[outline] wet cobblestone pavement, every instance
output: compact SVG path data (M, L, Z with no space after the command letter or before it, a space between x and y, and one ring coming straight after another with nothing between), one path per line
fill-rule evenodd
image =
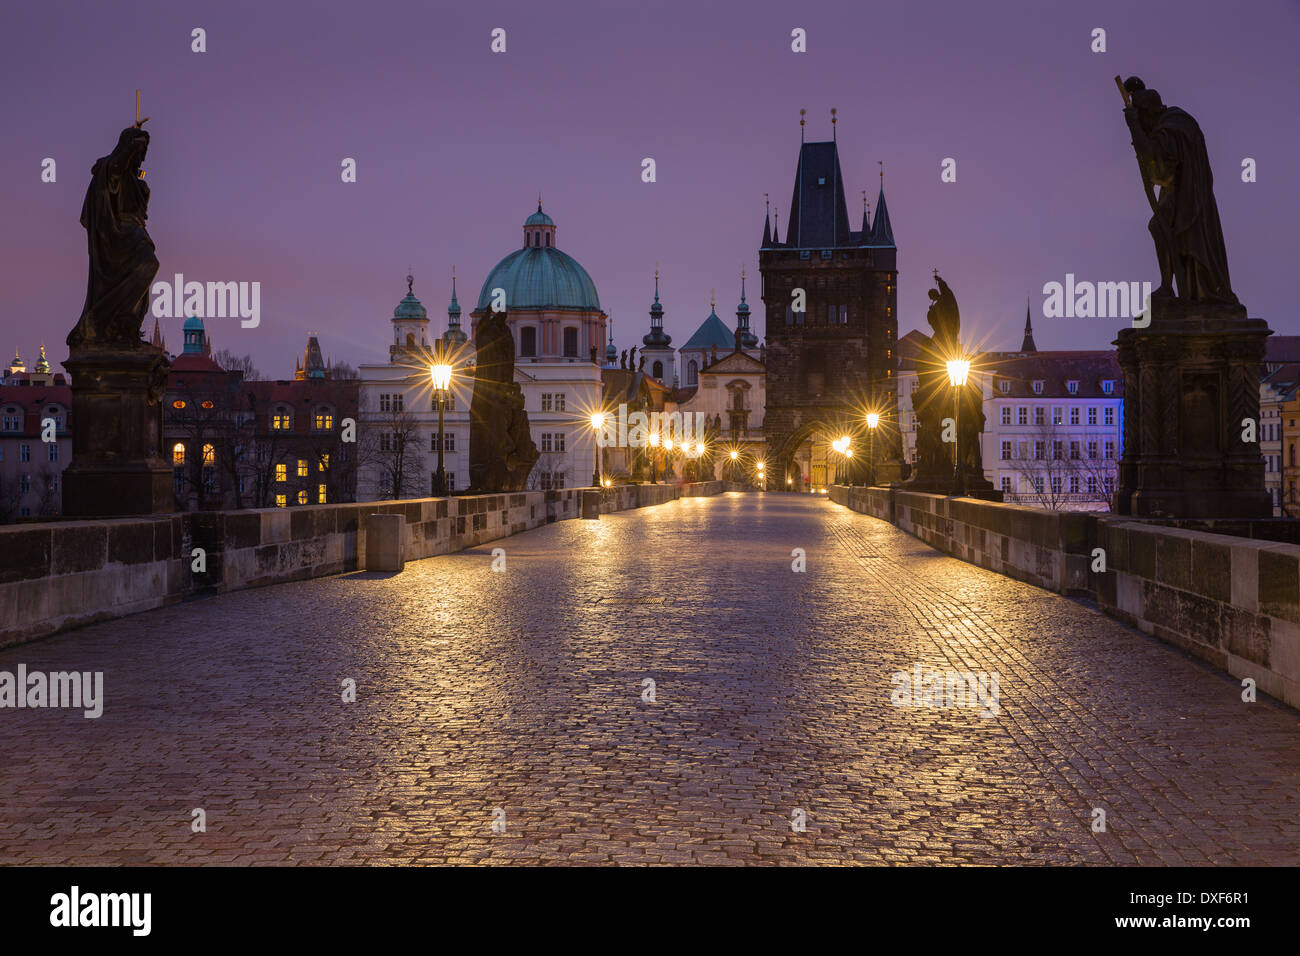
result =
M811 496L729 495L556 524L462 553L411 563L398 577L359 573L208 598L79 630L0 653L0 669L104 671L104 716L89 721L78 711L0 710L0 863L571 863L1166 864L1300 863L1300 716L1268 700L1243 704L1238 683L1080 604L938 554L889 525ZM894 707L892 674L921 667L1000 675L997 716L982 717L977 707ZM207 833L190 832L193 809L206 811ZM806 550L807 572L791 571L793 548ZM492 548L505 548L506 571L492 572ZM356 680L356 703L341 701L343 679ZM1106 832L1093 832L1094 807L1106 811ZM493 833L494 808L504 809L504 832ZM794 811L806 813L806 831L791 829Z

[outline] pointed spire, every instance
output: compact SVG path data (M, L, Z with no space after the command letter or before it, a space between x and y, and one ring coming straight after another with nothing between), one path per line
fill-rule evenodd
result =
M745 284L746 274L745 269L742 265L741 275L742 285L740 302L737 307L737 325L735 331L735 343L736 351L756 347L758 338L751 332L749 323L751 310L746 300Z
M671 344L671 337L662 330L664 310L660 302L658 285L659 277L659 269L656 263L655 278L654 301L649 311L650 319L650 331L642 338L643 346L648 347L665 347Z
M1027 297L1026 304L1026 317L1024 335L1020 351L1023 352L1035 352L1037 351L1033 336L1031 320L1029 296Z
M881 187L878 197L874 223L872 228L870 244L878 246L894 246L895 242L888 211L883 191L883 162L880 175L881 177Z
M781 242L779 228L779 209L774 211L774 243L779 245Z
M158 319L155 317L154 327L150 342L152 346L161 348L161 333Z
M863 215L861 235L864 244L868 241L870 234L870 219L869 204L867 198L867 191L862 189L863 209Z
M762 243L760 248L769 248L772 244L770 206L769 198L767 193L764 194L765 202L765 223Z
M39 352L39 357L34 370L37 374L49 374L50 370L50 366L46 356L44 343L41 342Z
M461 314L461 308L458 302L457 295L455 265L452 266L452 280L453 286L451 300L448 309L449 317L455 316L455 324L459 324L459 318Z

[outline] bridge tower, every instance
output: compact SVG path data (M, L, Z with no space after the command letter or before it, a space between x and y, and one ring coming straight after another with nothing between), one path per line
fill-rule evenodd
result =
M897 251L883 191L883 167L873 223L865 204L860 231L851 229L832 115L832 141L804 143L801 118L801 142L784 242L767 215L759 257L766 322L766 403L764 428L770 463L771 488L803 490L803 471L794 467L797 458L809 468L812 487L824 487L833 469L843 481L847 465L857 481L865 480L868 443L864 415L869 408L880 413L882 426L874 437L877 481L900 477L901 445L897 422L896 346L897 334ZM844 433L852 436L855 458L849 462L828 449L829 443ZM803 290L805 311L795 312L796 290Z

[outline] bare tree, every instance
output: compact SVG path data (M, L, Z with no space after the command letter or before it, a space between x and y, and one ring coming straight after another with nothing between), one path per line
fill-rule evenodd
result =
M335 380L356 380L360 378L358 370L354 367L344 362L334 362L329 366L328 373L328 378Z
M525 483L526 490L540 490L561 487L573 487L572 477L568 467L569 457L564 453L546 452L540 454ZM547 477L543 479L544 472ZM560 480L556 481L557 476Z
M357 451L358 463L368 468L375 476L374 486L371 490L377 497L396 500L421 494L426 480L424 458L419 431L419 424L412 414L404 411L384 412L367 420Z
M1032 491L1016 495L1019 500L1030 502L1049 510L1063 510L1069 499L1069 477L1073 471L1073 463L1070 457L1070 439L1059 425L1041 424L1024 438L1016 440L1010 465L1011 470L1024 479Z
M1105 457L1100 453L1110 439L1074 431L1061 424L1041 424L1025 437L1016 440L1009 468L1025 480L1033 490L1015 495L1018 500L1052 510L1069 510L1071 506L1108 504L1116 473L1115 459Z
M262 375L256 367L250 353L238 357L228 350L223 349L212 352L211 359L224 370L241 372L244 380L249 381L261 380Z

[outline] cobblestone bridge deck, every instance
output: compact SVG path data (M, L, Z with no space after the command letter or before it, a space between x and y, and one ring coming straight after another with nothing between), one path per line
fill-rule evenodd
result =
M0 652L0 669L104 671L104 716L52 710L0 710L0 863L742 863L746 862L1300 864L1300 716L1267 700L1245 705L1238 683L1082 605L938 554L889 525L813 497L729 494L543 527L472 551L415 562L398 576L353 574L214 597L110 622ZM915 666L1000 675L997 716L970 707L912 708L891 705L892 674ZM206 810L207 833L191 833L192 809ZM491 571L493 545L506 549L506 572ZM807 572L792 572L792 549L806 550ZM356 680L356 703L340 700L343 679ZM493 808L505 809L505 833L492 833ZM1093 808L1106 810L1106 832L1093 832ZM794 809L806 812L806 832L791 830ZM656 702L642 701L644 678L655 681Z

